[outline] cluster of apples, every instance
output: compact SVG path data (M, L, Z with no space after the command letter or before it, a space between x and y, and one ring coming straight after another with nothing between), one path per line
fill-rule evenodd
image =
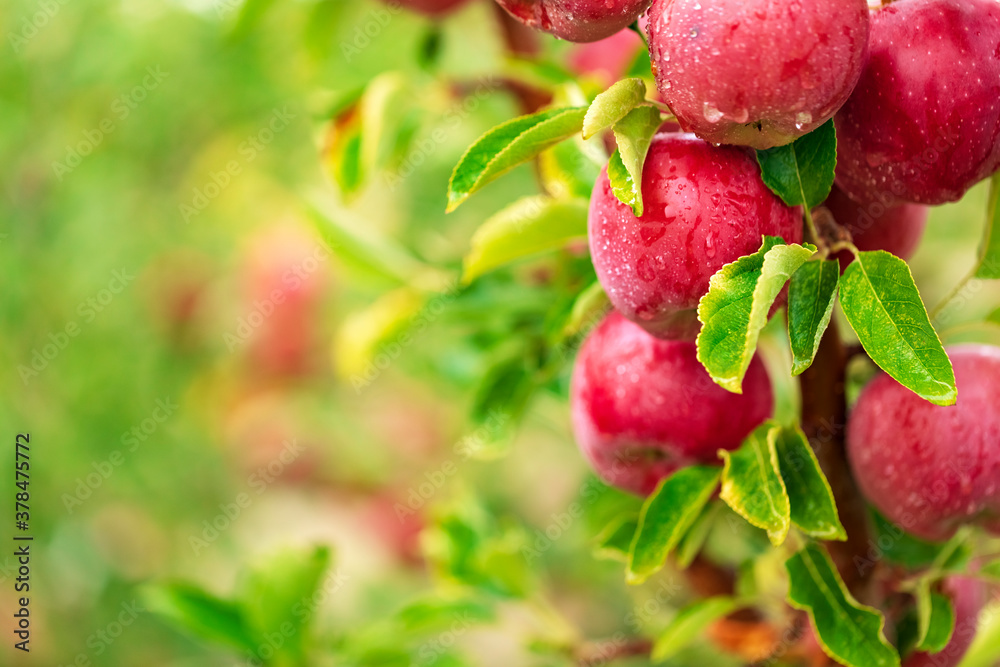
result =
M615 197L605 169L592 191L588 238L596 272L615 310L587 339L577 360L571 394L574 427L581 449L605 481L639 494L648 494L661 479L689 463L716 463L718 449L733 449L774 410L770 381L761 361L753 360L740 396L717 387L696 360L697 304L722 266L759 249L762 235L779 236L791 244L802 241L802 210L788 207L765 187L752 150L785 145L834 118L838 139L836 184L824 206L862 250L884 249L906 259L918 246L930 206L954 201L1000 167L1000 2L996 0L899 0L876 10L859 0L495 0L511 16L533 28L570 41L604 44L601 58L611 58L614 48L635 48L620 32L642 19L659 94L675 116L681 131L662 131L654 137L646 159L641 186L645 212L638 217ZM960 524L974 522L1000 533L1000 417L994 400L1000 390L1000 350L979 345L949 349L960 390L956 407L936 407L916 397L887 376L879 376L862 393L849 424L849 454L859 486L873 504L912 533L928 539L947 539ZM449 11L463 0L404 0L429 15Z

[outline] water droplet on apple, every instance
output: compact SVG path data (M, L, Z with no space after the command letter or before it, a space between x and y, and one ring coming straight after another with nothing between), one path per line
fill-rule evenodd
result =
M717 123L723 118L724 114L716 107L708 102L704 103L703 113L706 120L711 123Z

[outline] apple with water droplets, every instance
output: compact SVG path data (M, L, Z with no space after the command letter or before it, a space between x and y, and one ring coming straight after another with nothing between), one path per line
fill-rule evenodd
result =
M743 145L763 149L786 144L827 122L848 98L860 76L867 50L870 22L867 0L793 0L786 2L762 0L655 0L649 13L649 36L650 52L658 89L684 129L714 143Z
M829 210L837 222L849 231L857 248L862 251L884 250L905 260L910 258L916 250L924 233L929 213L928 207L916 204L894 202L891 198L884 201L874 201L862 204L854 201L835 185L823 205ZM845 250L836 254L843 270L854 258L853 253Z
M997 398L1000 394L1000 348L980 345L965 345L948 348L955 373L959 397L955 406L943 407L930 404L883 373L863 389L848 423L848 453L852 471L864 496L891 521L920 538L935 541L949 539L962 524L976 524L1000 535L1000 413L997 409Z
M760 359L753 358L743 382L743 394L733 394L716 385L697 359L694 343L657 339L617 313L612 313L590 334L576 360L571 389L571 408L574 432L579 447L601 478L612 485L643 496L654 490L658 482L680 468L697 463L719 463L718 449L734 450L750 432L773 414L773 395L769 377Z
M532 28L549 33L561 39L576 42L592 42L604 39L633 24L649 6L651 0L497 0L498 4L515 18Z
M857 88L836 117L838 144L837 183L858 202L891 195L906 201L932 205L959 200L970 187L1000 168L1000 3L995 0L900 0L874 13L869 59Z
M788 207L763 184L758 166L751 152L741 147L716 147L690 134L661 133L654 136L644 166L642 178L643 214L640 218L616 198L605 168L592 191L588 223L590 250L598 277L616 310L651 333L664 338L693 339L700 329L696 311L700 298L708 292L710 278L726 264L760 249L764 235L780 237L790 244L802 241L801 210Z

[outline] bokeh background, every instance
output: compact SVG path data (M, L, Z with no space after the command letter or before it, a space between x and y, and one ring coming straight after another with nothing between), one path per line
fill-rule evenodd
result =
M575 340L552 344L551 329L594 277L583 245L546 254L463 286L457 278L477 225L519 197L538 193L538 173L523 166L447 217L444 213L447 177L464 150L477 136L541 99L580 93L563 85L576 57L570 45L538 39L533 63L517 58L492 2L473 0L441 23L369 0L117 0L8 0L0 14L6 49L0 61L0 343L4 466L11 464L15 433L31 433L32 635L30 656L14 651L8 631L13 607L13 473L4 472L0 664L194 667L202 665L572 665L615 648L617 633L661 627L693 592L669 573L642 588L625 587L620 563L593 557L593 541L612 515L639 502L607 489L588 472L573 443L565 399ZM925 242L911 264L926 301L933 304L965 273L974 255L986 196L981 186L959 204L934 210ZM268 583L284 576L307 602L311 623L257 664L228 624L231 611L267 599ZM975 282L942 320L949 342L989 335L963 323L981 319L993 287ZM766 551L758 536L745 535L711 547L734 561ZM675 664L740 664L702 646ZM607 76L589 66L580 91L600 91ZM965 664L992 665L986 639ZM548 360L525 382L525 358ZM583 165L577 180L596 177L597 163ZM764 343L780 358L779 338ZM782 409L795 410L787 386Z

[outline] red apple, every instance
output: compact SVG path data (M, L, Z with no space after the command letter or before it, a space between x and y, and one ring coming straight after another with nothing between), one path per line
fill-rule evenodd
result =
M860 76L867 48L870 18L866 0L796 0L790 3L767 0L655 0L650 11L650 51L658 89L684 128L713 143L745 145L760 149L786 144L827 122L848 98Z
M530 27L549 33L559 38L574 42L594 42L608 37L634 23L649 6L651 0L497 0L498 4L514 17Z
M958 390L957 405L949 407L936 406L924 400L886 375L879 375L864 388L850 417L848 435L848 453L853 473L864 496L890 520L916 536L933 541L948 539L960 525L974 523L1000 534L1000 413L997 409L997 398L1000 394L1000 347L963 345L948 350L954 368Z
M1000 168L1000 4L996 0L900 0L874 13L869 59L859 84L837 116L838 150L837 183L857 201L871 201L892 195L906 201L933 205L958 200L970 187Z
M694 343L656 339L617 313L611 313L587 339L577 359L572 380L571 406L574 431L579 447L605 482L644 496L652 491L660 480L682 467L696 463L718 463L718 449L736 449L750 432L773 413L773 397L770 381L762 363L755 357L745 377L742 395L731 393L715 384L697 359Z
M589 217L589 241L595 270L615 309L650 332L665 338L694 338L700 327L696 315L697 303L708 290L710 277L726 264L760 249L763 235L779 236L791 244L803 238L800 211L788 207L769 191L761 179L760 170L750 150L734 147L715 147L689 134L664 133L655 135L644 166L642 189L645 214L640 218L614 196L606 170L599 177L592 194Z

